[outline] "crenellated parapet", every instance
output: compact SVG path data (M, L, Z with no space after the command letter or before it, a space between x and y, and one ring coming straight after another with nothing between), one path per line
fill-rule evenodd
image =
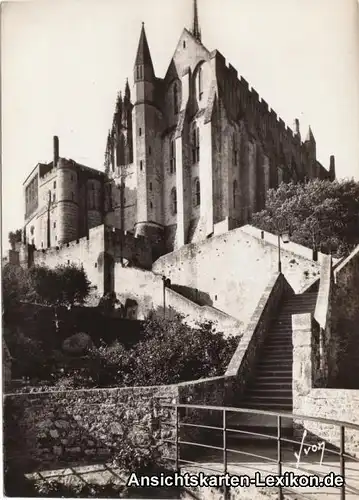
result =
M267 153L275 157L282 156L283 163L289 166L295 165L298 174L302 179L311 177L312 172L304 167L313 161L319 170L318 177L323 178L332 177L326 169L316 161L316 153L315 140L311 128L306 140L302 142L299 127L299 120L295 119L295 130L286 125L282 119L278 117L275 111L269 107L267 102L261 97L255 88L249 86L247 81L242 77L238 78L238 72L229 62L227 66L226 59L219 51L213 51L209 57L215 58L215 64L219 96L222 100L229 120L234 123L244 119L249 129L254 128Z

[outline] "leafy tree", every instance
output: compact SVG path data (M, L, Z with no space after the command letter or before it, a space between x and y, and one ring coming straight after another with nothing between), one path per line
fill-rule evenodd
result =
M17 230L13 232L14 231L9 232L8 236L8 240L12 249L14 250L15 248L15 244L21 242L22 238L22 231L21 229L17 229Z
M38 302L46 305L55 306L66 306L70 308L75 304L83 304L90 291L90 283L87 278L85 271L73 264L69 265L60 265L53 269L43 266L37 266L30 269L31 282L32 282L36 296Z
M2 288L3 310L5 322L11 313L15 312L19 305L21 300L25 300L32 295L32 286L30 277L28 271L19 266L8 263L3 267L2 274Z
M292 241L339 257L348 254L359 242L359 183L352 180L338 181L331 182L326 180L314 180L304 184L283 183L275 190L269 190L264 210L253 215L252 223L261 229L274 233L285 229L290 230Z

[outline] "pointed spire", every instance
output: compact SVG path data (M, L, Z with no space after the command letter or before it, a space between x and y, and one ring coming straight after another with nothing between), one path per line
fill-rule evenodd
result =
M193 18L192 31L192 35L199 41L201 41L201 33L199 25L198 11L197 0L193 0Z
M310 125L308 131L305 142L311 142L315 143L315 139L311 128Z
M108 133L106 145L105 156L104 167L105 165L105 173L107 173L108 174L110 170L111 156L112 140L111 134L111 130L109 130Z
M108 132L107 141L107 145L106 149L109 149L110 148L112 143L111 131L109 128Z
M122 109L122 95L121 91L120 91L117 96L115 111L116 113L120 113L121 115Z
M130 87L129 86L128 78L126 79L125 90L125 99L124 97L125 102L129 102L131 99Z
M142 27L140 37L136 58L135 64L135 68L143 67L143 70L139 71L138 75L135 80L141 80L152 79L154 76L154 71L151 57L144 26L144 23L142 23ZM135 70L135 76L137 73Z

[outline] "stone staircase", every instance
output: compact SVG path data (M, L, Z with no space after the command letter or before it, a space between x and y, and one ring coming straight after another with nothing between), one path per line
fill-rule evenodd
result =
M241 406L249 408L267 410L271 411L292 412L292 364L293 360L292 341L292 315L310 312L314 313L317 293L307 293L292 296L283 303L278 316L274 321L261 350L255 371L254 379L245 394Z
M292 364L293 360L292 337L292 315L310 312L314 313L317 296L317 292L307 292L286 298L278 309L278 315L273 320L271 328L259 353L254 372L254 376L243 396L234 406L251 409L292 413ZM232 449L243 449L248 446L250 451L259 446L277 446L276 438L277 434L277 416L243 413L228 412L227 419L227 428L242 432L227 432L227 446ZM203 432L202 439L198 441L214 446L222 446L223 433L219 431L213 431ZM293 436L291 419L282 418L282 436L289 439Z
M254 372L254 376L243 397L238 403L238 407L278 412L285 412L292 413L293 406L292 393L292 364L293 360L292 337L292 315L310 312L314 313L317 296L316 292L295 295L285 300L278 311L278 315L273 321L272 326L260 351ZM228 419L228 427L239 430L244 431L244 434L238 433L229 433L234 441L253 443L271 444L276 445L275 441L264 436L277 436L277 416L241 414L231 414ZM283 437L292 437L292 420L282 418ZM263 436L250 436L250 432L261 434Z

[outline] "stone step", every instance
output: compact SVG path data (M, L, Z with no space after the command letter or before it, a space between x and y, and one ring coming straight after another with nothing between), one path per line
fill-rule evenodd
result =
M272 343L276 343L281 342L286 345L292 345L292 332L284 333L277 333L273 330L268 336L263 344L264 346Z
M256 383L249 386L247 392L259 394L273 394L280 393L286 395L292 395L292 383L285 384L279 383L268 384Z
M277 378L279 382L279 380L289 379L292 380L293 375L293 371L292 369L288 369L288 367L281 368L265 367L266 368L262 369L257 368L256 373L256 379L263 378Z
M277 403L292 403L292 394L289 395L291 396L273 394L265 395L248 394L244 399L244 402L268 404Z
M281 332L279 331L273 331L268 338L268 339L276 341L280 340L286 342L292 342L292 331Z
M282 353L291 354L293 350L293 348L292 344L287 343L269 343L271 344L266 344L263 348L262 353L266 353L276 351L274 352Z
M247 398L245 398L249 400L264 399L285 400L290 399L291 401L293 396L292 391L290 388L284 389L279 389L277 388L273 389L259 388L256 387L248 389L247 394Z
M258 364L258 367L270 367L274 365L280 365L277 367L287 367L292 366L292 359L283 358L271 357L268 359L261 359Z
M241 406L244 408L253 409L259 409L265 411L279 411L287 412L291 413L293 408L292 402L287 402L273 403L275 402L268 403L249 401L250 402L245 401Z
M275 345L271 345L269 346L265 346L261 352L262 356L271 356L273 355L281 357L291 357L292 355L292 346L281 346L279 347Z
M288 384L288 385L292 386L292 376L272 377L260 376L256 376L255 380L257 384L268 385L268 386L273 385L279 385L283 386Z

